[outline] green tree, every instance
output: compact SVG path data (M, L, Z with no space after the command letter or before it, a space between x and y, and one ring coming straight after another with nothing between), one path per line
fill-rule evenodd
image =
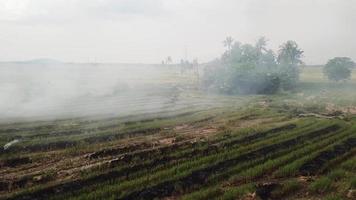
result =
M336 57L334 58L329 60L326 65L325 65L323 70L324 74L328 77L329 80L336 81L340 81L350 79L352 70L355 64L350 58L346 57Z
M222 56L221 60L214 63L215 67L207 69L205 78L207 85L213 86L219 90L229 94L237 93L241 94L262 93L274 93L278 91L280 82L276 72L276 59L272 50L266 48L266 38L260 38L255 45L247 44L243 44L236 42L229 47ZM224 44L228 44L229 39L228 38Z
M283 88L288 90L294 88L299 80L299 65L304 63L301 59L303 55L303 51L301 50L296 42L290 40L280 46L278 53L277 60L280 67L280 70L281 76L280 76Z
M259 38L255 44L242 44L238 42L233 42L232 37L227 37L223 44L228 48L223 54L221 58L210 63L204 70L203 83L205 88L231 94L272 94L276 93L282 88L286 90L293 89L299 79L299 65L303 63L301 59L303 52L294 41L288 41L280 47L277 58L273 51L267 48L267 40L263 37Z
M294 41L293 41L290 40L285 43L281 45L279 49L279 53L277 59L280 64L295 66L299 64L303 64L303 62L301 59L303 55L303 51L299 48L298 44Z

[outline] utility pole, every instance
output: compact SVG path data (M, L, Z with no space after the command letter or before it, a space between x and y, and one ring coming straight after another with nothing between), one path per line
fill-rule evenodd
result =
M195 68L195 72L197 80L197 87L199 88L200 79L199 72L199 65L198 60L196 57L193 62L193 67Z

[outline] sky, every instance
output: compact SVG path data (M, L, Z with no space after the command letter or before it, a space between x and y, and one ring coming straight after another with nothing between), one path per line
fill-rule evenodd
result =
M182 58L192 59L196 58L201 62L207 62L220 56L224 50L222 42L226 36L230 36L243 43L253 43L261 36L268 38L270 48L278 50L279 45L288 40L295 40L304 51L304 61L308 64L324 64L328 59L338 56L346 56L356 60L356 41L354 37L356 33L356 0L201 0L0 0L0 61L28 60L42 58L50 58L68 62L112 62L135 63L160 63L165 57L171 56L176 63Z

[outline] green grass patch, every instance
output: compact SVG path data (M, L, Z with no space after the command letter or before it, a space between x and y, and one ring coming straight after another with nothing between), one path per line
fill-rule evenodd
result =
M316 193L322 194L326 193L330 190L332 189L332 185L333 181L328 177L322 177L316 180L312 183L310 184L309 189L311 192Z

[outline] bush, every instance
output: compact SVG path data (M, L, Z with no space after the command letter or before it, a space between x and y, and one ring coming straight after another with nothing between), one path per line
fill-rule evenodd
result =
M336 81L348 80L351 76L352 68L354 65L354 63L350 58L346 57L336 57L328 61L323 70L325 75L327 76L329 80Z
M299 77L300 71L298 67L296 66L291 66L287 65L285 66L281 66L280 69L280 73L281 85L283 90L292 90L296 88L297 84L299 81Z
M228 90L231 91L228 93L249 94L272 94L277 93L280 87L280 81L279 77L275 74L261 74L263 73L247 74L241 73L240 75L236 75L233 80L231 84L228 84L232 87Z

